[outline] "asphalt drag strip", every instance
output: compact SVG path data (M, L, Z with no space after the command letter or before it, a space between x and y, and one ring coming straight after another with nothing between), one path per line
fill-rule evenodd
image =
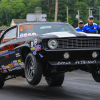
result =
M42 79L38 86L32 86L28 84L25 78L20 77L6 81L3 89L0 89L0 100L100 100L100 83L95 82L93 79L91 74L83 72L84 71L77 70L79 71L70 72L65 74L65 77L63 85L60 87L50 87L46 82L44 77L42 77Z

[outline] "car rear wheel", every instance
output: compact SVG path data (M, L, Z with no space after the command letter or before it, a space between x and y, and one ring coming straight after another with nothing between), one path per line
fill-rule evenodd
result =
M46 77L46 82L47 82L49 86L61 86L64 80L64 73L59 73L61 74L57 74L50 77Z
M37 85L40 81L42 76L42 67L38 60L36 58L32 53L29 53L26 58L25 63L25 70L26 80L27 80L29 84L33 85Z
M100 82L100 64L96 65L95 64L92 68L92 74L93 78L96 82Z
M0 75L0 88L2 88L4 86L5 78L3 74L1 72Z
M96 82L100 82L100 71L93 71L92 74L93 78Z

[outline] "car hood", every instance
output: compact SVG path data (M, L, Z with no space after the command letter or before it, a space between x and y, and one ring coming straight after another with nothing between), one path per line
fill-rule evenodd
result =
M46 33L42 35L42 38L53 38L51 37L56 38L61 38L74 37L100 37L100 35L98 34L90 34L89 32L89 34L82 32L53 32L49 33Z

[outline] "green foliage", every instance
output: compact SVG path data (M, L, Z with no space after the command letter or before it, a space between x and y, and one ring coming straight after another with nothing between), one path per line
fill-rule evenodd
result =
M80 20L83 20L85 24L86 23L87 23L88 16L88 12L86 8L88 8L88 5L84 2L77 2L75 5L75 11L77 11L79 10L80 14ZM76 12L76 13L77 13L78 12ZM75 25L74 24L74 26L75 26ZM77 27L77 26L76 25L76 27Z
M35 11L35 7L42 7L42 13L46 13L47 15L47 20L50 21L54 21L55 11L55 1L57 0L0 0L0 26L5 25L10 25L12 19L24 19L26 18L26 14L29 13L34 13ZM57 19L58 21L67 22L67 5L68 7L68 13L69 11L68 21L72 26L77 27L78 23L78 19L76 17L77 13L78 14L77 10L79 10L80 14L80 20L83 20L85 24L86 23L88 22L89 11L88 8L93 8L93 12L92 12L95 19L94 22L98 24L99 24L99 10L98 6L100 6L100 0L58 0L58 12Z

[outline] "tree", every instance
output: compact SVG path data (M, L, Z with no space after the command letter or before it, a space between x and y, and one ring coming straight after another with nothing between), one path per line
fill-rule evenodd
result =
M80 14L80 20L83 20L85 24L86 23L89 21L87 21L88 17L88 10L87 12L88 5L84 2L78 2L75 4L75 8L76 16L78 12L76 11L79 10ZM75 26L76 26L76 25L75 24Z

